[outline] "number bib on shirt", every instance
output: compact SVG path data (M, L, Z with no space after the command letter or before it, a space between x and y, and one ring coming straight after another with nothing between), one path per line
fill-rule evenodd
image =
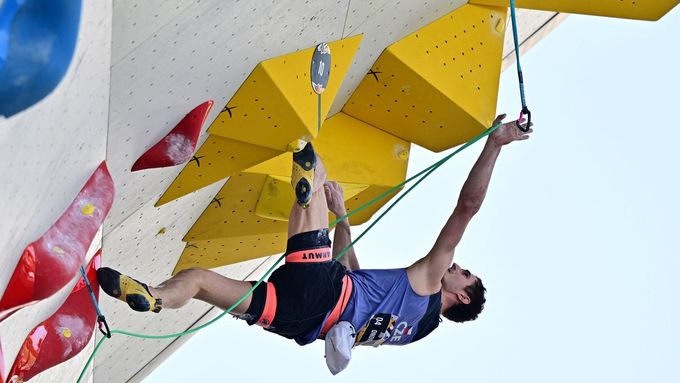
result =
M374 314L365 325L360 330L356 338L356 345L368 345L376 347L388 340L393 332L395 323L398 318L397 316L390 314L381 314Z

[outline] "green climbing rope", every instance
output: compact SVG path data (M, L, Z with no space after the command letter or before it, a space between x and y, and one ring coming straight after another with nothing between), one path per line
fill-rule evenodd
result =
M395 206L404 197L426 178L442 165L454 156L499 128L503 124L500 123L487 129L445 157L376 197L368 201L344 216L338 218L330 223L329 226L333 227L339 222L350 217L401 188L403 186L419 177L422 177L401 195L383 212L354 240L337 255L335 259L338 260L343 256ZM236 302L219 315L201 326L178 333L159 335L149 335L141 334L119 330L111 330L110 334L119 334L133 337L151 339L162 339L179 337L196 332L216 322L229 313L247 298L273 271L284 258L282 254L277 260L255 284ZM80 374L76 383L80 382L92 360L100 347L107 338L103 337L98 342Z

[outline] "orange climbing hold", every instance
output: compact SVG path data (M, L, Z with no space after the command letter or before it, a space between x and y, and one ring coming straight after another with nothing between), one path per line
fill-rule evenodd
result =
M0 301L0 322L21 308L46 298L58 291L76 275L86 255L88 248L112 206L114 195L114 185L105 163L102 162L72 203L57 221L37 240L28 245L20 258L7 287Z
M134 172L139 170L172 166L184 163L191 159L195 150L200 132L209 112L213 105L213 101L209 100L196 107L182 119L178 125L160 141L153 146L136 161L131 170Z
M86 347L90 340L97 321L97 313L82 275L66 300L54 314L34 328L27 336L8 375L9 381L14 382L23 382L50 368L70 359ZM96 271L100 264L101 251L100 249L87 266L86 275L92 287L94 295L98 300L99 290Z

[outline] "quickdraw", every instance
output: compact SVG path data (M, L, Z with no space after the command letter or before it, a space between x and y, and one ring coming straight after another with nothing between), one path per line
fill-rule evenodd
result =
M522 131L527 133L530 128L531 124L531 113L526 104L523 76L520 62L519 43L515 10L515 0L510 0L511 17L513 33L515 51L519 84L520 93L522 108L520 115L516 123L517 127ZM527 118L527 124L523 127L520 122L526 114Z
M81 266L80 271L85 282L86 286L88 290L94 306L97 313L97 319L99 330L102 334L108 338L111 338L111 332L107 322L104 315L102 314L100 309L98 303L86 274L85 270L83 266Z

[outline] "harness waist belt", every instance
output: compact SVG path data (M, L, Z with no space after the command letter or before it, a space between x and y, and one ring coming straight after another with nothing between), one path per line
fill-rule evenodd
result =
M326 247L322 248L312 249L307 250L295 251L287 254L285 258L287 263L319 263L328 262L332 260L332 253L330 247Z

